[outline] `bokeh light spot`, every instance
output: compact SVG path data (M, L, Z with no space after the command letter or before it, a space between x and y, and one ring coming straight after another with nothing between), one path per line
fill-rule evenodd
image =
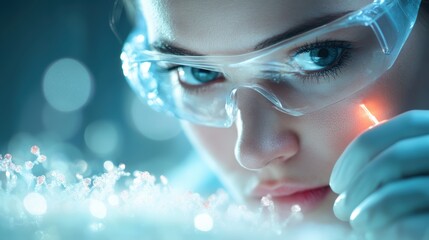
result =
M104 203L98 200L92 199L91 201L90 199L89 207L90 213L95 217L101 219L105 218L107 214L107 209Z
M35 215L42 215L46 213L47 209L47 203L45 198L40 194L35 192L30 192L32 193L27 194L24 199L23 202L25 208L30 214Z
M211 231L213 227L213 221L212 217L208 214L207 213L203 213L195 216L194 221L194 227L199 230L204 232Z
M76 172L81 174L86 172L88 169L88 163L84 160L78 160L75 165L76 171Z
M119 197L116 195L111 195L110 197L109 195L108 201L111 206L119 206L120 202Z
M134 98L131 105L131 115L132 121L137 130L143 135L148 138L152 140L161 141L171 139L177 136L181 131L181 127L179 121L162 113L157 112L153 110L148 106L140 101L138 98Z
M113 162L109 161L105 161L103 165L103 167L104 167L106 171L111 172L113 169L114 171L114 166Z
M86 127L84 135L85 142L89 149L95 153L104 156L111 154L118 148L119 138L119 131L115 125L109 121L101 120L92 123Z
M44 95L48 103L55 109L59 111L68 112L77 110L83 107L89 99L92 91L92 86L91 75L88 70L83 64L76 60L68 58L64 58L56 61L46 70L43 80L43 89Z

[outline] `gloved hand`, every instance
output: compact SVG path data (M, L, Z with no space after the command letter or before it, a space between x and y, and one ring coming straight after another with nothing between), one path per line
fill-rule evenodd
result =
M409 239L417 240L422 239L429 239L429 111L419 110L414 110L402 114L388 121L370 129L358 137L348 146L335 165L330 180L330 185L334 192L340 194L334 205L334 213L340 220L349 221L354 230L363 233L367 239L396 239L400 240Z

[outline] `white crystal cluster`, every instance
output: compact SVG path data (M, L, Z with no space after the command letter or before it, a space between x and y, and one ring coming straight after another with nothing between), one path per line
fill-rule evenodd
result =
M104 162L104 173L88 177L78 174L65 173L54 169L43 169L45 174L37 175L32 172L35 165L45 168L47 157L41 154L38 146L33 146L30 151L34 156L33 160L27 161L22 165L14 164L12 154L0 155L0 237L5 236L9 239L59 240L70 239L217 239L307 239L308 235L304 238L289 238L283 229L285 222L291 221L294 216L300 216L300 209L295 206L294 215L281 224L275 221L274 206L269 196L263 198L259 209L252 211L241 205L234 204L226 193L220 190L207 198L202 197L197 193L180 191L171 186L164 175L158 178L145 171L128 172L124 164L115 165L110 161ZM319 231L310 230L318 234L312 236L321 236ZM75 176L70 180L65 176Z

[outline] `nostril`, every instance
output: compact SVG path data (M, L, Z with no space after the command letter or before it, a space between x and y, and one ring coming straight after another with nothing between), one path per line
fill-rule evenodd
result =
M286 131L286 132L281 133L276 136L277 138L272 140L276 141L272 145L271 150L273 155L270 161L273 162L284 161L289 160L289 159L297 154L299 150L299 140L298 136L290 131Z
M298 137L294 130L294 117L281 113L272 107L272 102L261 96L261 92L255 91L255 88L237 88L230 94L231 105L235 110L235 123L237 131L237 138L235 148L235 155L237 160L240 165L247 169L255 170L260 169L269 164L276 162L285 162L293 156L297 154L299 146Z
M276 158L271 160L270 163L281 163L286 161L287 159L288 161L288 158L284 156L280 156L282 157L278 157Z
M299 149L299 142L297 136L289 131L288 132L278 133L272 132L268 135L265 134L257 136L258 132L254 132L253 136L242 133L236 143L235 150L235 155L238 162L244 168L252 170L258 170L268 165L285 163L298 153Z

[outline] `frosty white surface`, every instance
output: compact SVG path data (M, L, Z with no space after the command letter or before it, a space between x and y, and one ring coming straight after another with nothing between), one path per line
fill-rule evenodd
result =
M250 210L246 206L234 204L224 191L220 190L207 198L203 198L197 193L176 190L164 175L158 179L146 171L127 172L125 164L114 165L110 160L103 164L105 172L99 175L85 176L61 172L57 170L45 168L47 159L36 145L30 149L35 159L27 160L23 166L14 163L11 154L0 155L0 178L1 182L0 197L0 236L8 236L8 239L35 239L39 240L74 239L234 239L242 238L249 239L345 239L345 233L330 226L308 226L303 230L285 229L286 225L292 222L298 222L302 216L299 206L293 206L291 217L278 221L275 215L274 206L269 196L262 198L260 209ZM44 168L45 175L35 176L32 171L36 166ZM71 180L68 176L74 176Z

